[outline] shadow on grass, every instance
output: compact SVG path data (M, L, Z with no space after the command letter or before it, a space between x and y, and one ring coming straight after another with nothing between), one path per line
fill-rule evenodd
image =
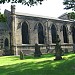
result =
M41 55L41 57L34 57L34 55L30 56L24 56L24 59L37 59L44 58L48 58L53 57L53 54L43 54L45 55Z
M5 65L7 66L3 65L5 66L0 66L0 75L75 75L75 56L74 58L75 55L69 55L71 56L67 55L65 56L69 56L68 59L57 61L50 60L46 60L38 62L32 62L26 63L28 62L22 62L17 64L11 65ZM50 58L49 55L45 58ZM46 57L45 56L45 55L41 57L42 58ZM27 56L26 60L28 58L29 59Z

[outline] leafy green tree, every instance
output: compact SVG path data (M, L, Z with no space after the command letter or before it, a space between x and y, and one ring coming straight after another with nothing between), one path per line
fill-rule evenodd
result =
M6 22L6 16L5 15L0 13L0 22Z
M68 13L69 20L70 19L75 19L75 12L72 12Z
M34 6L34 4L38 5L36 4L42 4L42 1L45 1L43 0L0 0L0 4L4 3L2 4L6 3L10 3L8 2L15 3L20 3L24 5L33 6Z
M65 7L64 9L68 10L71 9L74 11L75 11L75 0L64 0L63 5L64 3ZM69 20L70 19L75 19L75 12L72 12L68 13Z
M63 4L65 5L65 9L71 9L75 11L75 0L64 0Z

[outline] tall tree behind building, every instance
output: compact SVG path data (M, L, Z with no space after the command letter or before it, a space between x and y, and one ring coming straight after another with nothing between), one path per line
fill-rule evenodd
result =
M66 10L71 9L75 11L75 0L64 0L63 4L65 5L65 9L68 9Z
M37 5L38 4L42 4L42 1L45 1L43 0L0 0L0 4L9 3L9 2L14 3L20 3L24 5L33 6L36 4Z
M65 8L63 8L67 10L72 9L72 11L75 11L75 0L64 0L63 5L65 5ZM68 13L69 20L70 19L75 19L75 12L72 12Z

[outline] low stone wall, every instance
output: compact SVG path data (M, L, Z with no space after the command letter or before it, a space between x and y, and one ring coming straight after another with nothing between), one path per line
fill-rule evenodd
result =
M6 55L10 55L10 50L3 50L3 55L8 56Z
M28 55L29 54L33 54L35 50L35 46L33 45L22 45L24 46L21 45L19 46L17 46L17 51L15 51L16 54L19 55L21 50L23 50L24 54ZM62 44L61 46L63 51L65 51L65 49L68 49L69 52L73 51L73 45L71 44ZM46 45L39 45L40 47L41 53L45 54L46 53L47 53ZM55 44L51 44L53 45L50 45L50 51L49 49L48 53L55 53ZM18 53L16 53L16 52L17 52Z

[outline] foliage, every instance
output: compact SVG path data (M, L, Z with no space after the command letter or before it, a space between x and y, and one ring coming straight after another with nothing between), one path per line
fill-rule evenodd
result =
M65 9L71 9L75 11L75 0L64 0L63 4L65 5Z
M68 17L71 19L75 19L75 12L70 12L69 14L68 12Z
M56 37L56 41L55 52L55 58L56 56L55 60L61 60L62 59L61 55L62 57L62 49L60 43L59 35L57 33Z
M36 57L40 57L42 53L41 54L40 48L37 43L36 45L35 43L35 49L34 56Z
M6 56L0 57L0 75L75 75L75 54L68 54L64 56L63 55L64 60L58 61L53 61L54 57L52 54L45 54L47 55L43 55L38 59L39 58L35 58L32 56L25 56L25 60L19 60L19 56Z
M6 16L5 15L0 13L0 22L6 22Z
M6 3L10 3L8 2L15 3L20 3L24 5L33 6L34 6L35 3L37 6L38 3L41 4L43 3L41 2L45 0L0 0L0 4L4 3L2 4Z

